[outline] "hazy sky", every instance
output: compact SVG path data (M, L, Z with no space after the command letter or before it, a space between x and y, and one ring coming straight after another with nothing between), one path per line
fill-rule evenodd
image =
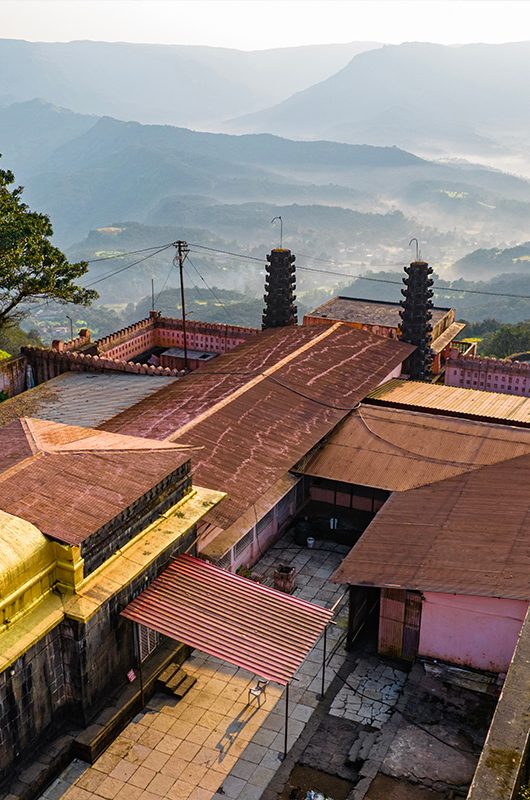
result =
M415 40L449 43L517 41L530 38L530 1L524 0L345 0L0 0L0 37L50 41L67 41L75 39L212 45L245 49L258 49L306 44L371 40L393 43Z

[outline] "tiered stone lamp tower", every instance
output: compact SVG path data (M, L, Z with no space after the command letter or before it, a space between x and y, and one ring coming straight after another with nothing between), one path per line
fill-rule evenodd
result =
M296 297L294 293L296 280L295 275L294 256L289 249L275 248L267 257L268 264L266 268L267 275L265 285L265 307L262 319L262 329L288 326L297 324L297 308L294 304Z
M408 343L415 345L417 350L408 358L406 368L411 378L417 380L428 380L432 377L433 355L431 348L432 328L431 324L433 303L432 278L433 269L425 261L413 261L405 270L408 276L402 279L406 288L401 290L404 298L401 302L400 316L401 320L399 338Z

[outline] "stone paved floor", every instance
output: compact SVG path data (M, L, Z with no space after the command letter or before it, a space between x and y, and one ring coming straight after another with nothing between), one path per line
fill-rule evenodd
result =
M269 683L266 701L260 708L248 704L248 689L256 682L256 676L195 650L183 668L197 677L197 684L180 702L158 693L124 730L102 756L90 768L76 761L43 795L43 800L88 800L95 798L125 800L213 800L258 800L281 763L280 756L284 747L285 698L282 688ZM293 564L297 567L297 596L331 608L343 593L345 588L329 583L329 577L347 552L347 548L329 543L318 544L314 550L297 547L290 536L284 536L277 545L270 549L255 567L257 573L268 576L279 562ZM291 685L288 748L292 747L318 704L317 695L321 689L322 638L308 654ZM328 633L328 654L342 636L347 610L345 604L337 617L339 624L330 626ZM326 689L345 658L344 648L330 658L325 684Z
M344 718L380 729L389 720L395 705L402 691L407 677L407 673L384 664L377 658L361 658L355 669L348 677L347 684L338 692L331 705L330 714L335 716Z

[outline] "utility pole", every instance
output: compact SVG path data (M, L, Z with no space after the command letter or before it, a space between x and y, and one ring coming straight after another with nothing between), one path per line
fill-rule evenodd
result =
M188 369L187 343L186 328L185 294L184 288L183 265L189 251L186 241L179 240L174 243L177 250L177 256L179 268L182 315L183 335L184 365L185 369Z
M154 277L152 277L151 280L151 295L152 299L151 308L152 311L155 311L155 288Z

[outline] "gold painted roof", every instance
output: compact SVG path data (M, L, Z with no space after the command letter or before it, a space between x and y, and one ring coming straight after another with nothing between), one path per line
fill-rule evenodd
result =
M15 591L23 584L54 562L53 550L51 544L41 532L32 524L18 517L0 510L0 600Z

